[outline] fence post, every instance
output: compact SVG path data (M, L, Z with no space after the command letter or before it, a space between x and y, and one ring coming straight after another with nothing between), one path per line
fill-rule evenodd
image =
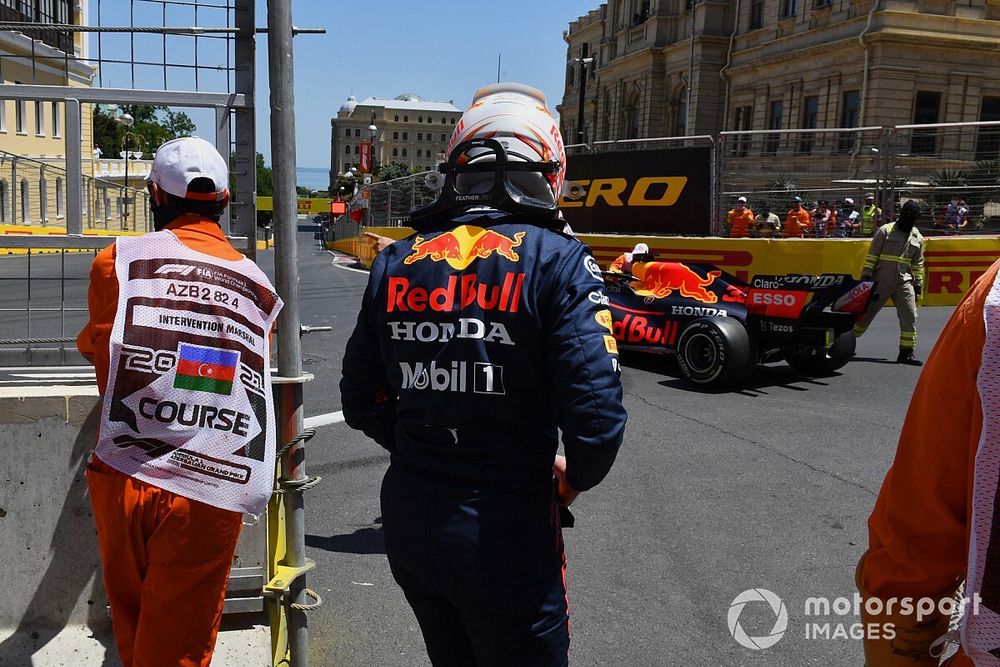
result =
M883 199L880 207L882 211L881 224L885 224L894 218L895 204L895 190L898 167L898 162L897 145L898 137L896 128L889 128L888 135L889 133L887 160L887 169L888 197Z
M65 131L66 179L66 223L68 235L82 235L82 144L81 109L79 101L74 99L66 99L65 104L66 127Z
M296 152L294 102L293 29L290 0L267 0L268 50L272 158L274 179L275 274L277 290L285 304L278 318L278 369L281 381L274 387L277 417L276 423L281 445L293 440L301 433L303 425L303 383L307 380L302 371L297 260L297 211L295 181ZM281 576L273 585L287 591L279 600L287 625L288 660L291 667L306 667L308 663L307 618L300 605L307 605L305 572L309 569L305 553L305 515L302 485L306 480L303 449L301 441L286 452L281 461L281 485L286 491L281 497L284 514L285 557L282 564L289 577ZM286 656L275 654L276 662Z
M724 159L723 151L724 143L724 137L719 135L718 140L713 143L711 166L711 183L710 187L711 197L711 209L710 211L711 219L709 227L711 233L718 235L721 218L722 167Z

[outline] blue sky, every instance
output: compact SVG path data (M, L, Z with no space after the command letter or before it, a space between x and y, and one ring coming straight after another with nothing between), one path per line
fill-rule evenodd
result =
M295 41L295 88L297 161L299 167L327 167L329 163L330 119L349 95L391 97L408 91L436 101L452 101L463 110L477 87L496 81L498 52L502 56L501 79L531 84L545 92L551 108L560 102L564 84L566 45L561 36L570 21L601 4L598 0L441 0L427 3L401 0L350 2L342 0L292 0L293 20L296 26L326 28L327 35L299 35ZM266 46L266 35L258 35L257 129L258 150L270 161ZM129 25L131 0L102 0L100 23L107 26ZM129 59L133 47L127 36L105 36L102 47L104 58ZM162 6L139 0L134 5L136 25L162 25ZM162 60L162 38L141 36L135 42L136 59ZM103 71L104 86L129 87L133 79L130 67L108 64ZM139 67L134 75L137 87L163 88L162 69ZM171 59L177 61L192 52L189 38L171 37L167 43ZM168 6L168 25L194 25L192 9ZM168 80L170 88L194 88L194 81L189 72L171 70ZM197 23L205 27L223 25L225 18L209 10L200 10ZM203 41L199 61L224 63L224 57ZM225 84L206 72L198 83L213 90L223 89ZM192 114L204 135L211 134L211 120L203 114ZM257 0L258 26L265 25L266 0ZM96 0L91 0L91 24L98 24Z

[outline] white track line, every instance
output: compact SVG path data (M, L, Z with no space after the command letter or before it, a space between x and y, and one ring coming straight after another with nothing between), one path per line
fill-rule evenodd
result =
M334 261L331 266L344 270L352 271L367 274L370 272L367 270L361 269L345 266ZM345 255L339 255L331 251L327 250L328 253L335 258L344 257L350 257Z
M337 412L329 413L306 418L302 421L305 428L315 428L344 422L344 418L342 410Z
M68 379L72 378L95 379L95 372L91 370L88 372L62 373L10 373L11 377L31 379Z
M4 367L0 367L0 372L27 371L53 371L64 372L84 370L89 370L92 374L94 367L89 365L87 366L26 366Z

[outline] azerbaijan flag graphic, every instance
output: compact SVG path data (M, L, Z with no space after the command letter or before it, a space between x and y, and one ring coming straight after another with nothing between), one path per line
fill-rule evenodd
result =
M174 383L175 388L214 393L225 395L231 395L234 377L239 360L239 352L215 348L180 343L180 347Z

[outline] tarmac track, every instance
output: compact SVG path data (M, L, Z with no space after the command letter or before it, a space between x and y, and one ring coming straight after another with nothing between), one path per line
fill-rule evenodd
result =
M728 393L698 391L683 383L671 361L625 356L623 374L629 420L625 445L609 478L574 504L578 527L566 531L572 613L572 665L861 665L861 643L851 638L805 639L806 622L830 623L831 636L840 622L847 630L857 617L804 618L806 597L852 597L854 568L867 540L865 522L895 449L898 433L919 369L894 364L898 328L893 310L885 310L859 342L856 359L833 377L806 380L781 363L760 369L744 390ZM313 665L427 665L417 624L387 568L381 534L378 491L389 456L365 437L339 424L323 427L307 447L307 472L324 477L324 483L307 493L307 548L318 567L308 583L323 595L324 606L310 614L310 641ZM367 275L347 269L306 234L300 234L301 319L304 324L333 326L333 331L303 337L304 369L317 375L305 389L305 415L314 416L340 410L338 386L344 346L354 324ZM788 624L784 638L771 648L754 652L735 643L726 624L730 604L740 592L758 586L777 593L787 606ZM917 355L925 359L951 308L921 309ZM750 637L770 633L776 617L764 603L750 603L738 620ZM15 276L27 263L21 258L0 258L0 308L16 302ZM89 257L66 260L76 274L72 295L80 303ZM16 336L24 322L9 314L0 325L0 337ZM52 302L58 280L36 284L34 297ZM36 260L32 269L54 275L56 259ZM262 252L260 262L271 273L272 252Z

